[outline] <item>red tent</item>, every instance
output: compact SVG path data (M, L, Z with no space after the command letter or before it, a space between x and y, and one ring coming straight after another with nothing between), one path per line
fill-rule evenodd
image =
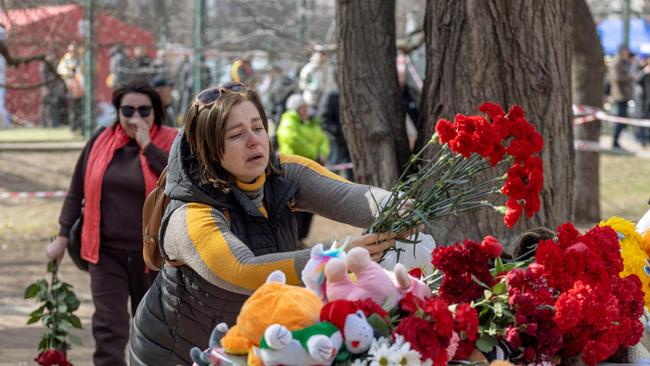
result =
M83 34L82 36L84 9L80 5L51 6L10 10L0 16L7 29L9 48L13 55L22 57L43 54L53 54L57 56L57 60L64 54L69 44L74 43L83 46ZM149 54L151 58L155 57L155 39L151 33L135 26L128 24L108 15L99 12L96 18L97 70L96 94L97 102L110 102L112 92L106 81L109 71L109 56L110 48L117 43L123 45L127 53L131 55L133 47L142 46ZM7 89L6 107L12 115L34 122L39 121L40 99L40 88L23 89ZM40 80L40 62L33 62L16 68L6 67L7 85L25 84L30 85L38 84Z

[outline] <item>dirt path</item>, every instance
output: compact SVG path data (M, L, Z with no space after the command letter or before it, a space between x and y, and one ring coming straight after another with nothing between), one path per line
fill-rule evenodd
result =
M57 233L57 220L63 199L25 199L0 202L0 366L34 365L37 344L44 329L40 324L26 325L27 315L37 307L35 301L23 299L25 287L39 278L46 277L46 263L44 249L49 237ZM0 191L65 190L79 152L37 153L28 154L0 152ZM82 339L82 346L75 346L68 354L75 366L91 366L94 343L90 329L91 316L94 310L90 294L89 275L78 270L66 256L60 268L60 278L74 286L74 290L82 303L77 313L85 329L72 331ZM317 216L314 221L308 243L340 238L360 230L340 224Z

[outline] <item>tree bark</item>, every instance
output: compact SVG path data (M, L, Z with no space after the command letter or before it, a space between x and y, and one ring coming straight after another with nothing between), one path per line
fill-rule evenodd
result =
M603 62L603 51L600 44L593 18L586 1L582 0L577 0L572 2L574 6L572 38L573 42L572 77L572 88L573 100L574 104L602 107L603 89L603 83L605 72L605 66ZM576 222L583 224L598 222L600 218L599 193L599 156L598 152L576 151L575 169L574 214ZM573 126L576 139L598 142L600 134L600 121Z
M532 0L509 1L485 0L427 0L425 21L427 65L425 84L423 90L423 122L419 131L420 145L434 133L434 121L442 117L452 119L456 113L478 114L478 105L485 101L500 103L506 110L513 104L520 104L525 110L529 121L535 125L546 142L542 154L545 184L541 194L542 204L541 210L531 218L522 217L512 231L505 228L502 217L491 210L486 209L436 222L434 236L440 244L445 245L465 238L478 239L490 233L504 240L509 239L527 228L539 226L553 227L571 218L574 151L571 125L570 46L571 3L563 0L536 1Z
M340 100L342 125L354 166L355 181L387 188L391 187L398 177L402 168L410 155L405 127L405 114L401 101L396 66L395 25L395 0L337 0L336 16L337 28L337 50L338 80L341 96Z

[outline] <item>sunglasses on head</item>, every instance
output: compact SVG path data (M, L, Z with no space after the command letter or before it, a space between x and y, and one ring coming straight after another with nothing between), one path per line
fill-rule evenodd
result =
M121 105L120 110L122 114L123 115L128 118L132 117L135 113L137 111L140 116L144 118L149 116L151 114L152 110L152 106L141 106L137 107L129 106L122 106Z
M243 84L235 82L228 82L221 86L217 87L209 88L200 92L195 99L197 105L204 106L208 106L216 102L223 92L223 91L240 92L246 90L246 88Z

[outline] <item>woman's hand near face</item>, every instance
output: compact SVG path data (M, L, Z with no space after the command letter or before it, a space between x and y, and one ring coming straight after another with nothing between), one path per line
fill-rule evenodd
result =
M151 141L150 134L150 128L144 120L140 118L133 118L128 122L133 124L137 129L135 134L135 138L140 148L144 150L148 145Z

